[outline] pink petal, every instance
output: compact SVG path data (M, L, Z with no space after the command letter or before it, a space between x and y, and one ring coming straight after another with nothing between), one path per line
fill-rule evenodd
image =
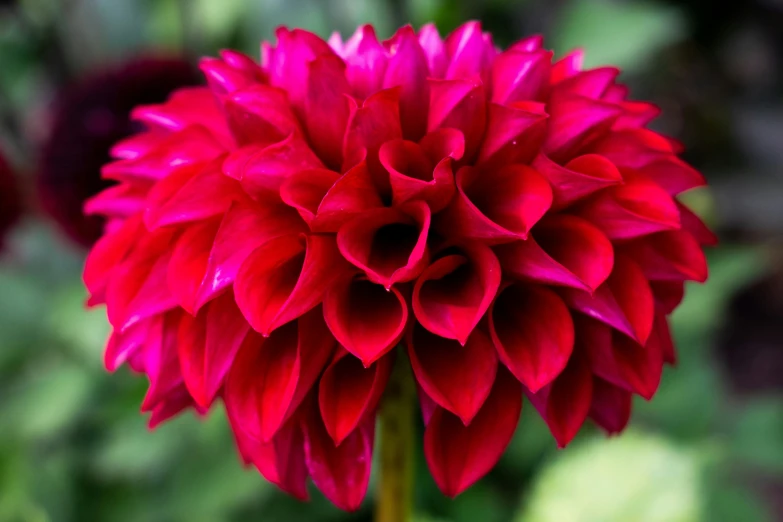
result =
M670 330L667 317L664 313L657 312L655 316L653 327L653 332L651 335L651 340L647 343L655 342L662 354L663 362L672 365L677 364L677 357L676 350Z
M543 154L539 154L533 164L536 169L547 178L552 186L554 208L564 208L585 197L597 191L610 186L621 184L623 180L621 174L612 162L601 156L593 154L589 154L577 157L570 161L564 166L560 166Z
M497 368L497 355L490 339L480 330L474 330L464 345L457 342L432 334L418 324L414 324L407 343L411 365L417 381L426 394L440 406L459 417L464 425L469 425L489 395L494 382Z
M573 76L581 71L584 57L584 51L581 49L577 49L570 52L553 64L551 72L551 84L556 84L564 80Z
M230 94L254 84L257 80L241 71L236 69L229 64L220 59L214 58L202 58L199 63L199 67L203 73L211 90L215 93L221 95Z
M342 160L342 147L350 112L349 102L346 95L349 91L349 84L346 78L346 65L338 56L326 54L310 63L305 103L304 122L314 150L325 164L335 169L340 167Z
M337 447L329 435L320 416L318 408L313 406L302 422L305 435L305 451L307 467L315 485L334 504L341 509L348 511L354 511L359 508L365 496L370 476L374 439L375 419L374 415L368 415L352 433Z
M553 89L552 96L579 96L595 100L602 99L604 94L613 83L620 72L620 70L614 67L601 67L576 73L572 76L557 83Z
M428 206L419 200L394 208L383 208L366 211L340 228L337 237L337 241L340 251L346 260L364 271L369 280L385 286L388 290L395 283L413 280L422 272L429 259L427 240L430 223L430 211Z
M535 103L517 103L511 106L504 106L493 103L489 107L489 111L486 135L479 151L478 163L486 169L501 168L506 165L516 163L528 164L536 156L545 136L547 115L543 111L543 105Z
M544 214L550 208L552 195L549 185L541 175L529 167L521 165L510 165L500 169L485 172L469 167L464 167L458 171L456 177L457 195L445 211L436 216L436 228L446 236L459 236L482 241L491 244L508 242L518 239L526 239L531 228Z
M462 132L465 137L465 159L471 161L477 152L487 124L486 97L483 84L479 81L474 79L446 80L437 80L430 78L430 108L427 127L428 133L440 128L454 128Z
M437 29L433 23L428 23L423 26L420 31L418 36L420 45L426 57L429 69L429 76L435 78L443 78L446 72L448 65L448 59L443 41L440 36Z
M492 89L491 102L502 105L523 101L543 101L548 87L553 52L535 49L531 51L512 48L498 55L491 67Z
M168 395L174 390L183 384L177 350L178 332L180 321L184 314L177 309L167 313L157 315L150 325L144 347L143 355L144 359L144 371L148 376L150 384L141 406L141 412L152 411L157 405L165 401Z
M548 108L549 116L547 137L543 147L543 153L559 163L566 162L574 157L604 136L610 129L619 114L619 110L615 105L582 97L568 97L564 99L552 100Z
M224 105L229 125L238 145L242 146L252 144L263 146L270 145L280 141L292 134L300 134L301 130L284 91L265 85L256 84L251 87L235 92L225 100Z
M489 55L486 48L486 44L480 23L476 21L470 21L457 28L446 38L445 43L446 51L451 60L444 76L448 79L461 79L480 75L489 64Z
M390 53L383 82L383 88L401 87L400 100L400 115L403 137L412 140L418 140L425 134L429 101L429 96L427 79L429 72L427 58L419 43L413 30L409 25L399 29L388 42Z
M87 256L83 276L83 280L91 295L91 300L103 299L105 292L106 286L113 270L121 263L132 249L136 239L143 230L140 216L134 216L125 221L119 228L98 240Z
M194 314L197 302L198 293L206 272L208 261L220 223L219 219L212 219L195 224L184 231L177 240L170 259L167 274L167 280L169 288L176 298L179 304L190 314Z
M306 237L300 236L283 236L266 242L251 253L244 262L237 274L234 286L237 304L245 317L255 330L266 336L280 326L301 316L321 302L326 291L332 283L345 272L347 265L342 259L332 236L311 235Z
M298 418L291 418L268 443L255 439L241 430L239 426L232 426L240 453L246 464L253 464L264 477L282 490L300 500L305 501L309 499L306 482L308 475L305 459L303 432Z
M659 185L668 193L673 196L694 188L706 185L706 181L701 173L689 165L672 154L663 155L658 159L640 167L639 172Z
M669 315L681 303L684 296L684 282L680 281L649 281L655 302L656 310Z
M227 411L233 422L253 438L264 441L271 440L304 399L329 359L334 348L334 341L323 323L321 310L317 309L294 322L289 323L276 330L266 339L252 332L245 339L227 376L224 397Z
M213 301L195 317L185 315L180 325L178 342L179 358L185 384L196 404L204 408L209 408L233 362L237 352L242 344L250 328L237 307L232 293L228 292Z
M622 332L643 344L650 335L654 313L653 296L648 282L638 265L626 256L616 255L612 275L592 295L586 292L565 287L560 293L569 306Z
M388 174L392 192L393 205L398 206L409 201L420 200L426 201L434 213L441 210L447 205L454 193L454 178L451 158L445 158L436 165L432 161L420 145L410 141L402 140L395 140L384 143L379 152L380 162Z
M555 379L564 369L571 355L574 344L574 327L568 310L560 298L553 292L543 287L517 284L506 287L499 295L489 310L489 327L492 340L497 350L501 361L531 392L535 393Z
M367 24L359 27L351 38L346 41L343 50L343 57L347 65L346 75L351 86L354 96L364 99L379 91L383 82L387 61L385 50L379 41L372 26Z
M381 286L366 280L355 278L338 282L325 295L323 306L325 319L333 335L345 349L360 359L366 368L394 347L401 338L408 318L408 309L405 300L398 290L393 286L388 292Z
M345 172L364 160L377 187L383 195L388 194L390 190L388 179L378 160L378 152L382 144L387 141L402 138L402 133L400 119L399 99L401 94L401 88L393 88L380 91L367 98L361 105L352 99L351 111L343 146L343 162L342 171Z
M700 245L711 246L717 245L718 241L717 237L698 216L685 206L678 201L674 201L680 213L680 221L683 229L693 235Z
M201 307L233 282L240 267L250 253L265 242L286 235L294 235L306 231L306 226L293 209L283 204L272 204L258 205L253 201L243 200L233 204L223 217L210 252L203 281L199 289L196 309Z
M648 180L636 178L627 181L622 185L610 187L600 192L580 205L576 213L590 221L600 229L611 239L628 239L666 230L680 229L679 215L680 214L671 197L656 184Z
M394 359L393 354L385 355L366 369L359 360L342 349L333 359L320 379L318 396L321 415L327 431L337 447L356 429L362 419L373 415L390 376Z
M153 184L140 180L132 182L124 182L114 185L91 197L84 202L84 215L101 215L111 217L126 218L138 213L144 209L146 197Z
M565 368L556 379L530 398L531 402L544 419L556 441L559 448L564 448L576 435L587 418L591 406L593 389L593 376L584 354L574 353Z
M325 232L335 233L346 223L367 210L381 208L383 204L366 164L366 162L362 161L342 175L326 193L318 206L316 215L311 224L312 232L327 233Z
M492 391L479 412L473 419L469 426L465 426L458 417L441 408L433 413L424 435L424 451L426 460L431 473L440 490L446 495L453 498L469 487L494 467L510 442L518 423L522 406L522 392L520 384L504 369L499 368Z
M148 319L138 322L120 333L116 331L112 332L107 342L104 354L104 365L107 370L111 372L115 371L127 360L143 348L149 332L150 324L155 319Z
M308 225L312 224L318 208L326 194L341 177L337 172L321 168L304 170L294 173L283 182L280 189L280 195L283 202L297 210L302 218Z
M292 134L282 141L265 147L251 145L234 151L227 157L223 165L223 169L226 175L235 179L239 180L245 192L255 199L266 201L279 201L279 195L280 187L286 179L298 171L322 167L320 161L302 138Z
M591 419L610 435L617 434L624 430L630 418L632 406L632 393L598 377L593 377L592 402L589 415Z
M500 284L501 274L500 264L490 248L484 245L474 243L463 246L447 248L418 278L414 287L412 302L413 311L421 325L435 334L445 338L458 340L460 344L464 345L469 336L485 313L494 299Z

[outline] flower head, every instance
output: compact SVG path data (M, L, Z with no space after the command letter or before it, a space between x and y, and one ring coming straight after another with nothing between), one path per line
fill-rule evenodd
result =
M17 183L11 170L10 166L0 150L0 250L2 250L5 238L8 232L17 221L22 211L22 204L21 195Z
M42 147L37 181L38 191L43 207L70 237L80 243L90 246L102 235L103 220L95 216L85 216L83 211L84 201L107 188L112 184L101 178L101 167L111 159L110 149L117 141L143 130L143 126L129 118L131 110L138 105L163 102L172 91L178 88L202 83L194 66L180 59L156 57L139 57L90 75L64 90L55 102L48 136Z
M705 184L701 175L678 158L679 144L644 127L659 111L649 103L629 101L613 67L581 71L578 51L555 61L539 37L526 38L501 52L477 23L467 23L443 40L431 24L416 32L407 26L382 43L368 25L344 42L336 35L327 42L306 31L278 29L276 45L263 44L260 64L231 50L201 62L209 87L178 90L166 103L135 108L133 117L149 129L117 144L103 175L119 182L88 202L87 209L108 216L111 231L93 247L84 275L93 303L105 303L114 330L105 353L109 370L125 362L149 377L150 387L142 407L154 425L190 406L204 413L218 396L223 400L242 458L283 489L303 499L307 476L340 508L358 507L368 483L376 410L395 359L408 358L416 380L425 424L424 451L431 473L445 494L456 496L495 466L517 427L524 395L546 421L559 446L565 446L589 417L611 434L621 431L628 421L633 393L650 399L656 391L664 364L675 360L666 317L680 301L684 282L708 277L702 246L715 240L700 220L675 199L680 192Z

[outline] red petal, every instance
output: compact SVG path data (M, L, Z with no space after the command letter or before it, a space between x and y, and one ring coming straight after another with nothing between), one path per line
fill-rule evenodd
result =
M584 56L584 51L581 49L577 49L570 52L553 64L551 72L551 84L553 85L573 76L579 72L582 68Z
M681 303L684 296L684 282L658 281L650 281L650 286L655 300L656 310L668 315Z
M96 242L87 256L83 276L83 280L91 295L91 300L103 300L107 284L112 272L126 257L136 242L136 238L144 231L140 216L134 216L123 222L121 226L114 231L105 235Z
M646 345L641 345L624 334L583 317L578 317L576 321L577 329L577 342L581 344L588 354L593 373L611 383L638 394L648 400L652 398L660 382L663 363L661 340L658 334L652 334Z
M534 161L535 168L546 177L552 186L554 202L552 207L559 208L566 207L579 200L603 188L613 185L621 184L623 180L621 174L612 162L601 156L593 154L589 154L577 157L567 163L565 167L558 165L543 154L539 154Z
M360 360L343 350L333 360L320 379L319 390L319 405L324 424L335 445L339 446L357 427L362 419L373 415L390 376L394 359L391 353L386 355L367 368L363 367Z
M401 87L400 100L400 116L403 135L406 139L417 140L424 135L426 128L429 100L428 84L426 79L429 75L427 59L418 41L414 32L410 26L406 26L399 29L389 41L390 53L383 83L383 88Z
M399 97L401 92L401 88L391 88L377 92L364 101L360 107L354 99L351 109L351 114L345 136L343 147L343 162L342 171L345 172L365 159L368 168L376 186L384 195L389 193L390 188L388 179L378 160L378 152L382 144L387 141L402 138L400 119Z
M195 224L184 231L176 241L169 263L167 277L168 286L182 307L190 314L194 314L199 290L206 272L209 257L221 221L214 219Z
M342 175L326 193L318 206L316 216L311 225L311 229L315 232L326 232L335 233L346 223L359 214L366 210L382 207L383 203L380 197L364 161L362 161Z
M492 49L491 41L487 41L482 33L480 21L469 21L454 30L445 40L445 45L450 61L445 77L449 79L474 77L481 74L490 62L491 56L487 51Z
M301 134L301 130L284 91L265 85L256 84L228 96L224 103L227 119L232 132L240 146L251 144L266 146L280 141L292 134Z
M147 337L144 344L143 356L144 360L144 371L148 376L150 384L141 406L141 412L152 411L156 406L165 401L170 392L183 384L177 350L177 340L180 321L184 314L177 309L168 313L157 315L150 324Z
M454 193L454 178L451 158L445 158L435 165L420 145L410 141L400 140L385 142L381 148L379 154L380 161L388 174L392 192L393 205L398 206L412 200L422 200L428 203L433 212L441 210L447 205Z
M534 395L530 396L531 403L535 406L546 422L557 443L559 448L564 448L575 436L587 418L591 406L593 389L593 376L588 363L583 355L579 353L574 353L562 373L551 383Z
M243 189L253 198L266 201L280 201L279 191L281 186L286 179L298 171L323 167L320 161L302 138L291 133L286 139L265 147L250 145L232 152L226 159L223 165L223 169L227 176L240 180Z
M632 257L639 265L647 278L653 280L681 281L690 280L701 282L706 281L708 274L707 262L701 247L690 233L680 230L674 230L653 234L628 242L622 246L622 251Z
M518 103L513 106L503 106L494 103L490 105L486 134L479 152L478 163L486 169L499 168L509 164L516 163L529 164L538 152L545 136L547 115L543 110L543 105L535 103Z
M526 239L531 228L544 214L550 207L552 199L551 187L542 176L529 167L521 165L511 165L501 169L485 172L469 167L464 167L458 171L456 178L457 195L447 209L436 217L436 228L446 236L458 236L481 240L490 244L508 242L518 239Z
M706 185L706 181L702 174L689 165L672 154L662 154L660 158L638 168L639 172L649 178L660 186L668 193L673 196L694 188Z
M228 292L210 303L197 317L185 316L180 325L178 345L180 363L185 383L192 397L199 406L209 408L233 362L236 354L243 342L250 328L237 307L232 293Z
M522 406L522 393L520 384L505 369L499 368L495 383L489 396L482 407L469 426L465 426L460 419L447 411L439 408L433 413L424 435L424 451L428 466L433 477L440 490L446 495L453 498L469 487L489 471L498 461L511 440L518 423Z
M458 416L465 425L469 425L489 395L494 382L497 368L497 356L491 341L481 330L474 330L464 345L433 334L423 328L418 324L414 324L407 343L410 361L417 381L427 395L439 405Z
M228 413L234 422L251 436L260 440L269 441L296 409L321 373L334 348L334 341L323 323L321 309L316 309L295 322L289 323L276 330L266 339L252 332L246 338L227 377L224 399Z
M476 80L437 80L430 78L430 108L427 127L428 133L440 128L454 128L462 132L465 137L465 157L467 161L471 161L477 152L486 126L486 97L483 84Z
M561 291L561 295L569 306L622 332L641 343L646 342L652 328L654 309L653 296L648 282L638 265L625 256L617 255L612 273L605 283L598 288L592 295L583 291L566 288Z
M303 501L309 498L306 485L308 473L305 461L304 438L301 426L298 418L293 418L286 423L269 442L263 442L253 438L242 431L239 426L232 426L240 453L246 464L252 463L266 479L296 498Z
M313 406L303 422L305 437L305 451L307 467L316 486L330 501L343 510L352 511L358 509L366 493L370 475L374 439L375 415L368 415L361 423L339 446L335 445L325 428L317 407Z
M498 104L509 104L514 102L534 100L542 102L548 86L553 52L535 49L528 52L518 48L510 49L497 56L492 65L491 73L492 83L492 92L491 101Z
M670 196L652 181L637 178L627 181L622 185L607 188L588 200L579 207L577 213L590 221L603 231L611 239L628 239L661 231L680 228L679 212Z
M144 209L147 195L154 183L141 180L131 182L124 182L114 185L91 197L86 200L83 207L84 215L101 215L109 217L126 218L138 213Z
M281 186L280 195L283 202L296 209L307 224L311 225L318 208L326 194L338 180L342 178L337 172L331 170L318 168L299 171L293 174L285 180Z
M396 208L384 208L366 211L340 228L337 237L337 241L340 251L349 262L363 270L370 280L383 285L388 289L395 283L413 280L422 272L429 259L427 240L430 223L430 208L422 202L415 201Z
M343 347L361 360L366 368L395 346L402 336L408 317L408 309L405 300L398 290L393 287L388 292L381 286L366 280L355 278L338 282L325 295L323 306L325 320L334 336Z
M104 354L104 364L106 369L111 372L115 371L127 360L132 357L143 347L148 335L151 323L155 319L147 319L139 322L121 332L116 331L112 332L107 342Z
M456 339L463 345L489 307L497 292L500 283L501 271L499 262L489 247L476 243L458 247L449 248L442 252L439 259L432 263L417 280L413 291L412 306L417 319L426 328L437 335L450 339Z
M685 206L678 201L675 202L680 213L680 220L683 229L689 232L701 245L710 246L715 246L718 242L717 237L698 216Z
M516 284L507 287L499 294L489 311L489 327L493 342L498 351L501 362L529 389L534 393L549 383L563 371L571 355L574 344L574 327L568 310L560 298L553 292L543 287Z
M533 235L526 240L497 246L495 250L502 265L504 273L520 279L541 282L548 284L567 286L592 292L607 279L613 267L614 257L612 245L603 233L588 222L577 217L563 214L547 217L534 228Z
M664 363L675 365L677 361L677 356L676 351L666 315L662 313L656 313L654 321L653 332L651 335L651 340L647 343L655 342L660 349Z
M598 377L593 377L592 402L589 415L591 419L610 435L622 432L625 428L630 418L632 406L632 393L612 384Z
M346 75L356 97L363 99L368 97L380 90L386 68L386 53L384 48L379 42L372 25L366 24L359 27L352 36L345 43L342 55L347 65Z
M194 406L193 401L185 387L181 383L167 393L165 396L150 409L150 416L148 422L148 427L151 431L164 422L180 414L186 409ZM196 407L198 413L205 413Z
M558 163L562 163L574 157L606 134L618 116L620 112L616 105L581 97L567 97L569 98L552 100L548 108L549 116L547 137L543 148L543 152Z
M445 74L448 63L448 58L444 44L434 24L430 23L424 25L419 32L419 43L427 58L430 76L436 78L442 78Z
M568 78L558 83L553 89L552 96L579 96L596 100L601 99L603 95L614 82L621 70L613 67L602 67L579 72Z
M347 264L342 260L333 237L329 236L311 235L306 237L284 236L265 243L248 256L239 271L234 285L237 304L245 317L255 330L267 336L275 329L307 312L321 302L326 291L334 280L342 275Z
M346 95L349 91L349 84L346 78L345 63L338 56L326 54L310 62L304 116L308 135L315 151L326 164L335 169L341 165L343 141L350 113L349 101Z
M210 253L203 281L199 290L196 309L213 298L233 282L240 267L250 253L264 243L278 237L300 233L306 231L306 226L293 209L283 204L271 204L258 205L249 201L241 201L232 205L223 217Z

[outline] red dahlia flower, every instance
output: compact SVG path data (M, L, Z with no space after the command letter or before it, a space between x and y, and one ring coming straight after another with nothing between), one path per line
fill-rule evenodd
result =
M22 211L22 203L21 196L16 181L9 165L0 150L0 251L3 248L6 235L17 221Z
M101 167L111 159L111 147L118 141L142 130L143 126L130 118L130 111L138 105L163 102L174 89L202 83L195 67L182 59L155 57L140 57L93 74L65 90L56 101L50 130L42 149L37 181L42 206L70 237L89 247L102 235L103 220L95 216L85 216L83 209L85 201L112 185L101 177ZM128 206L133 204L133 197L126 199ZM92 210L98 213L103 209L99 207ZM136 210L128 207L126 213Z
M306 31L279 28L277 45L263 44L261 63L229 50L201 63L210 87L178 90L165 104L137 107L132 115L149 129L117 144L103 176L119 182L87 203L109 219L111 231L94 246L83 274L94 304L105 303L113 330L105 354L110 371L124 362L148 376L151 385L142 406L155 425L189 407L205 413L219 396L223 401L243 459L284 490L304 499L307 476L340 508L355 509L362 500L369 478L376 410L394 362L407 358L415 375L425 423L424 450L430 470L444 494L456 496L493 467L516 431L524 394L547 423L559 446L566 446L588 417L611 434L623 430L629 418L633 393L652 399L665 364L676 360L666 318L681 300L685 280L705 281L708 272L701 246L716 240L702 222L675 198L679 193L704 184L703 176L678 158L679 144L644 127L659 111L653 104L630 101L614 67L581 70L579 51L554 62L539 36L524 39L501 52L477 23L467 23L443 40L431 24L417 33L407 26L383 43L367 25L343 44L338 35L326 42Z

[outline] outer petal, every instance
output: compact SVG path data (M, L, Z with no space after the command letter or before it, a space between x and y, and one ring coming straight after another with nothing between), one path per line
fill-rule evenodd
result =
M342 55L347 65L346 75L356 97L364 99L377 92L381 87L386 70L387 60L385 50L378 40L373 28L369 23L359 27L351 38L345 42Z
M541 175L529 167L521 165L511 165L500 169L487 172L482 172L475 168L465 167L459 170L456 177L457 195L447 209L436 217L435 226L444 236L476 239L491 244L508 242L518 239L526 239L531 228L544 214L551 205L552 195L549 185Z
M489 325L491 337L498 351L501 362L529 389L534 393L553 381L566 367L574 346L574 327L568 310L560 298L553 292L542 287L516 284L505 288L498 296L489 311Z
M198 292L204 278L209 258L220 223L219 219L213 219L194 224L185 230L176 241L169 263L167 273L167 280L169 288L183 308L190 314L194 314L198 296Z
M592 402L589 415L591 419L610 435L622 432L630 419L632 404L632 393L598 377L593 377Z
M326 164L333 168L339 168L342 161L342 145L350 113L348 97L349 85L346 76L345 63L336 56L327 53L310 63L307 87L305 110L303 115L308 135L315 151Z
M586 292L567 288L561 290L561 295L569 306L622 332L641 343L645 343L651 332L654 313L654 305L653 296L648 282L638 265L625 256L619 255L615 259L614 268L609 278L592 295Z
M362 161L342 175L326 193L318 206L316 216L311 224L311 229L315 232L337 232L341 226L366 210L380 208L383 204L367 167L366 162Z
M298 407L322 371L334 348L334 339L328 334L319 309L276 330L266 340L251 332L245 340L227 377L224 399L228 413L233 422L252 437L264 441L269 441Z
M256 84L232 94L224 101L224 105L229 125L239 146L251 144L266 146L280 141L292 134L301 134L301 130L284 91L266 85Z
M336 279L345 273L347 265L341 257L333 237L317 235L306 236L284 236L267 242L249 255L238 272L235 287L237 305L253 328L268 337L273 330L307 312L321 302L326 291Z
M519 102L511 106L498 105L494 103L490 105L486 133L479 152L478 164L487 169L499 168L514 163L529 164L538 152L546 134L546 127L547 115L542 104L528 102L524 103Z
M534 395L530 396L530 400L545 420L557 442L558 448L564 448L575 436L587 418L591 406L593 390L593 377L588 363L584 354L576 353L570 358L567 366L559 376L551 383Z
M363 367L361 361L342 349L335 356L320 379L318 396L320 411L325 427L335 445L339 446L357 427L363 418L374 416L374 413L390 375L394 359L393 354L386 355L367 368Z
M389 41L390 54L383 83L383 88L401 87L400 100L400 116L403 135L406 139L417 140L424 135L426 128L429 100L429 96L427 78L429 74L427 59L411 27L406 26L399 29Z
M140 321L122 332L112 332L107 342L104 354L104 364L106 369L111 372L115 371L126 361L142 350L147 338L152 322L156 319L153 318Z
M543 148L543 152L558 163L566 162L600 139L610 130L620 111L615 105L591 99L576 96L550 100L548 111L550 116L548 124L549 128Z
M156 406L165 402L170 393L182 385L183 381L177 354L177 340L180 321L184 314L178 310L174 310L165 314L160 314L151 322L143 350L144 370L148 377L150 384L141 406L141 412L153 411Z
M178 342L179 359L185 383L196 404L204 408L209 408L233 362L237 352L242 344L250 328L237 307L232 293L228 292L213 301L196 317L184 316L180 326Z
M132 249L139 234L143 233L141 218L137 215L128 219L117 229L98 240L87 256L83 276L83 280L91 295L89 305L95 304L99 301L103 301L106 287L112 272L126 257Z
M666 230L680 229L679 212L671 197L656 184L648 180L636 178L627 181L622 185L611 187L600 192L580 205L576 213L590 221L603 231L610 239L628 239Z
M283 204L271 204L259 205L251 201L243 200L233 204L223 217L210 252L204 277L199 290L196 309L198 309L228 286L232 284L240 267L250 253L264 243L278 237L300 233L306 231L306 226L293 209Z
M432 334L417 324L413 325L407 343L410 361L417 381L426 394L440 406L458 416L465 425L469 426L489 395L495 380L497 365L497 356L491 341L482 331L475 329L464 345Z
M522 392L520 384L507 372L500 367L492 391L479 412L469 426L465 426L457 417L440 407L433 413L424 435L424 451L428 466L437 485L445 495L453 498L469 487L489 471L497 462L511 440L519 420L522 406Z
M691 233L694 237L701 245L710 246L715 246L718 242L718 238L699 217L684 205L677 201L675 202L680 213L680 221L683 229Z
M374 438L375 415L368 415L362 422L340 445L336 446L325 428L317 407L312 405L303 422L303 427L305 434L305 451L307 467L317 488L332 502L341 509L352 511L358 509L365 495L370 476Z
M346 260L364 271L368 279L383 285L388 289L395 283L413 280L421 273L429 259L427 240L430 223L430 211L428 206L419 200L396 208L384 208L366 211L341 227L337 236L337 241L340 251Z
M507 50L496 57L492 64L491 72L492 84L492 92L491 101L503 105L521 101L542 101L549 85L549 79L553 52L540 50L524 51L518 47Z
M465 137L465 157L467 161L472 161L478 150L486 125L486 97L483 84L478 80L438 80L430 79L430 108L427 128L428 132L441 128L454 128L462 132Z
M492 55L488 53L487 45L492 50L491 42L488 43L482 31L480 22L470 20L454 30L445 40L445 47L450 60L445 76L448 79L468 78L481 75L489 64Z
M571 287L592 292L606 280L611 272L614 261L613 246L603 233L588 222L575 216L560 214L546 218L533 229L533 235L526 240L497 246L495 249L505 274L524 280L530 280L554 285Z
M533 164L538 171L547 178L552 186L553 194L553 208L564 208L585 197L597 191L610 186L623 183L621 174L611 161L599 155L589 154L577 157L570 161L564 166L560 166L543 154L539 154Z
M441 210L447 205L455 192L451 158L444 158L435 166L420 145L413 142L402 140L393 140L383 144L379 152L379 161L388 174L392 192L392 200L394 205L400 205L413 200L422 200L428 203L433 212Z
M653 280L677 281L690 280L701 282L706 281L708 274L707 262L701 247L691 234L682 230L672 230L649 235L629 242L622 246L622 250L636 261L647 278Z
M408 309L405 300L395 286L388 291L382 287L364 279L352 278L338 282L325 294L323 307L325 320L334 336L344 348L360 359L366 368L391 350L402 337L408 318Z
M494 299L500 284L501 274L500 264L490 248L480 244L471 244L461 247L452 247L441 252L439 259L432 263L417 279L412 296L412 307L420 324L435 334L445 338L458 340L460 344L464 345L469 336L485 313Z
M445 75L448 64L448 58L444 43L439 34L437 29L434 24L430 23L424 25L421 29L418 36L420 45L426 56L429 68L429 76L436 78L441 78Z

